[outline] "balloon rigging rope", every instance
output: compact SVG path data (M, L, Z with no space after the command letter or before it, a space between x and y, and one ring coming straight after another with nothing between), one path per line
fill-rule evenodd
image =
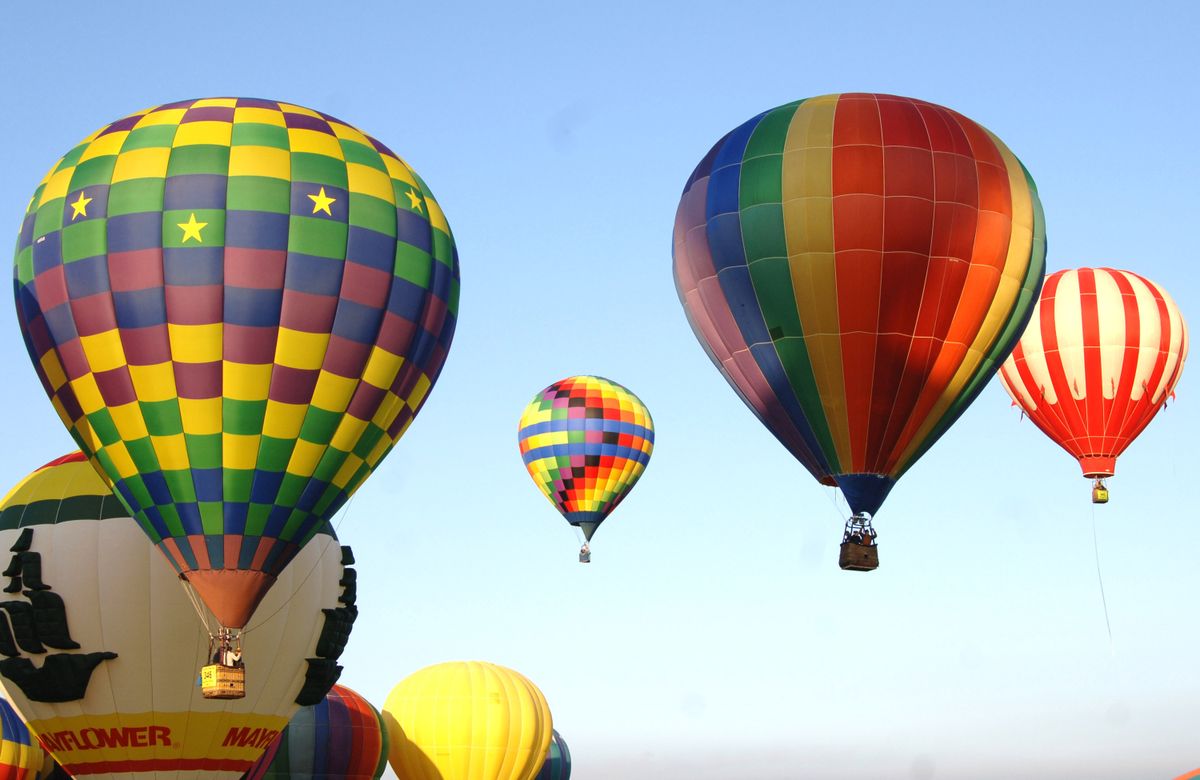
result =
M213 638L213 633L208 621L208 616L206 611L200 602L191 584L185 579L181 579L181 583L204 627L210 638Z
M831 487L829 492L821 491L829 501L835 513L844 525L847 519L845 514L840 507L837 499L840 494L837 487Z
M357 492L356 494L351 495L346 505L346 509L342 514L334 528L335 532L340 531L343 524L348 518L350 516L352 507L357 496Z
M299 584L293 588L292 592L284 602L271 614L251 627L244 629L241 634L245 636L260 627L266 624L281 611L288 606L311 577L324 557L329 545L334 542L339 541L336 536L330 536L324 548ZM346 510L338 521L334 529L335 535L349 515L354 502L355 496L351 496L346 506Z
M1110 654L1113 653L1113 640L1111 626L1102 576L1098 547L1098 539L1096 523L1096 514L1094 503L1091 511L1094 548L1095 563L1100 593L1104 614L1110 649Z

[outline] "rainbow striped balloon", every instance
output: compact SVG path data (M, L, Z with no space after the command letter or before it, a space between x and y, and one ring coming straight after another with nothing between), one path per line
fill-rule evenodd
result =
M537 394L523 412L519 423L518 442L523 461L535 483L571 525L579 526L588 540L603 521L625 497L643 473L653 450L654 440L653 424L649 411L633 393L615 382L595 376L573 376L554 383Z
M1016 157L994 135L961 114L924 101L887 95L837 94L798 101L764 112L726 134L702 160L685 185L673 231L676 287L692 328L718 369L759 419L820 482L840 487L855 513L876 513L897 479L948 429L985 385L1023 331L1042 279L1045 248L1043 217L1034 184Z

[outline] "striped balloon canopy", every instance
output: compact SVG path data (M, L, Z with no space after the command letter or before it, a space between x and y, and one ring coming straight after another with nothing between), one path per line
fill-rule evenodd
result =
M303 708L293 716L286 727L246 775L244 780L378 780L386 769L388 761L388 736L381 715L365 698L345 686L334 685L324 699L315 705Z
M1030 324L1000 371L1001 381L1016 405L1048 436L1079 461L1085 478L1102 478L1114 475L1116 460L1165 405L1180 378L1188 350L1188 335L1185 321L1171 296L1157 284L1135 273L1107 268L1056 271L1046 278Z
M553 728L552 736L545 761L535 780L569 780L571 773L571 754L565 741L557 730Z
M158 106L115 121L87 137L53 166L35 190L19 234L14 265L17 312L31 359L54 407L76 441L174 566L192 584L223 626L241 628L282 569L344 503L405 432L438 377L455 329L459 273L454 241L440 207L420 177L384 144L328 114L280 101L213 97Z
M524 464L535 483L571 525L578 526L589 541L596 529L631 490L643 473L653 450L654 430L650 413L638 397L621 385L604 378L592 376L573 376L556 382L538 393L524 410L518 427L518 443Z
M677 290L692 329L721 373L759 419L822 484L839 486L856 514L876 513L898 478L948 429L976 396L1011 349L1027 321L1043 275L1045 242L1042 212L1033 181L1011 151L983 127L950 109L910 98L871 94L836 94L798 101L764 112L727 133L702 160L685 185L674 228L674 272Z
M26 723L7 700L0 698L0 780L35 780L46 761L46 755L37 740L31 733Z

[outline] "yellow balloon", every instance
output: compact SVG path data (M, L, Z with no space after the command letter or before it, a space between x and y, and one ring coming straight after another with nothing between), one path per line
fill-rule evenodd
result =
M552 732L551 714L544 695L530 680L513 670L486 662L448 662L424 668L395 685L382 710L390 741L389 760L395 773L404 780L533 780L546 757Z

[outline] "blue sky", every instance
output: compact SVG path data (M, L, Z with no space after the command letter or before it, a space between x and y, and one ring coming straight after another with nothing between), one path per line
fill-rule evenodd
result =
M879 515L882 568L871 576L840 573L835 564L843 508L765 432L712 367L689 330L671 283L671 229L678 196L695 163L722 134L759 111L797 98L840 91L886 91L940 102L997 133L1033 173L1046 211L1050 269L1110 263L1160 282L1191 319L1200 287L1194 269L1200 159L1195 152L1198 7L1189 3L1092 4L850 3L207 3L190 6L149 3L70 5L28 3L6 8L0 63L10 107L0 151L0 210L15 231L34 185L59 155L103 123L149 105L203 95L247 95L287 100L325 110L378 136L418 170L439 198L458 240L463 279L460 321L446 369L419 419L341 517L341 535L358 553L362 615L346 654L344 682L380 705L393 684L427 663L471 657L513 666L542 686L575 760L575 778L891 778L1152 780L1199 767L1200 671L1190 656L1200 637L1190 461L1200 408L1186 373L1175 403L1120 460L1111 503L1095 513L1113 639L1110 646L1099 594L1087 486L1073 461L1017 415L997 381L898 486ZM539 388L575 372L605 375L634 390L655 414L657 449L640 485L597 535L592 566L575 563L575 536L525 475L514 440L521 408ZM72 447L29 368L11 306L0 306L0 360L11 367L0 390L11 447L0 453L0 480L7 484Z

